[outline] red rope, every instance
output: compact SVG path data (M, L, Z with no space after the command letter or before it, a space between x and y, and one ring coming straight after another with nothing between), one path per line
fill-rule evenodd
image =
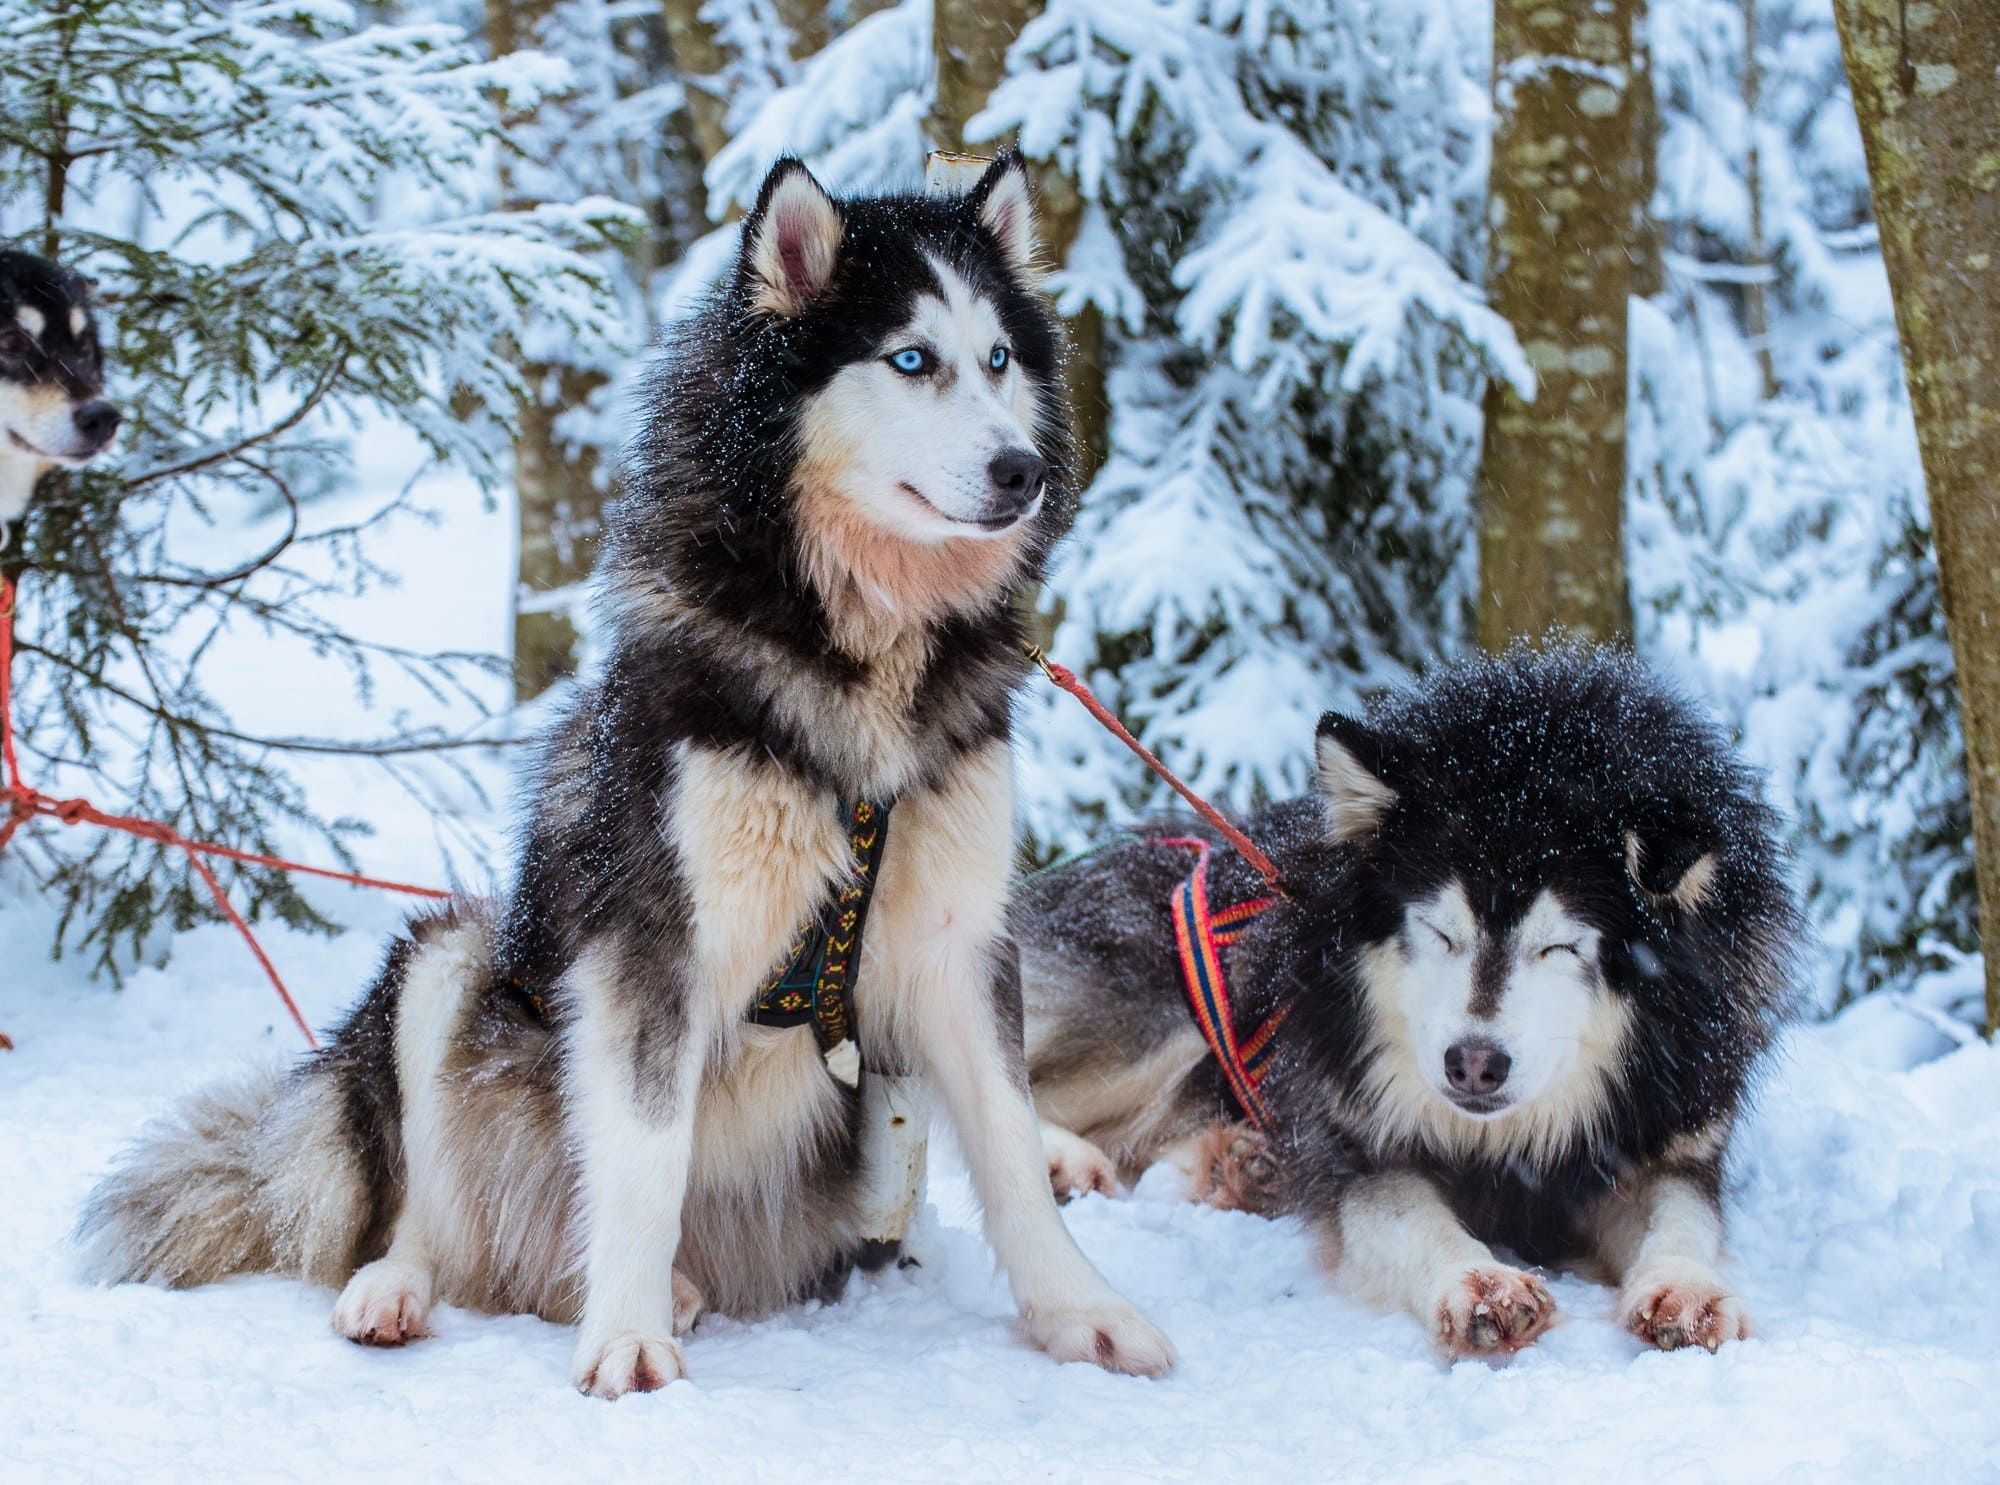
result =
M0 759L4 759L7 816L0 828L0 852L24 823L36 817L50 817L66 825L91 824L183 851L193 872L205 883L223 916L237 928L310 1047L317 1048L316 1038L268 955L204 858L213 857L418 897L448 899L449 891L349 873L188 838L162 822L103 812L84 799L58 800L28 786L21 772L12 723L11 681L16 590L13 581L0 573Z
M1242 858L1258 871L1276 892L1284 894L1278 868L1252 840L1182 781L1114 716L1070 669L1047 659L1038 648L1030 646L1027 653L1057 687L1075 697L1103 727L1112 733L1226 839Z

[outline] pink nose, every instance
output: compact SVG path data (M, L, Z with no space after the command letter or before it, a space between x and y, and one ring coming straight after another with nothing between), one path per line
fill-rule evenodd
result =
M1476 1095L1492 1094L1505 1084L1511 1067L1511 1058L1498 1044L1482 1038L1471 1038L1452 1044L1443 1055L1447 1081L1454 1091Z

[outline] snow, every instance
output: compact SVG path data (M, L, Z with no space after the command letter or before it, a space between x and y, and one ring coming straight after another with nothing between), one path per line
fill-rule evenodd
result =
M50 926L34 911L12 910L0 925L0 962L26 967L4 1000L4 1026L20 1045L0 1063L0 1187L11 1195L0 1282L16 1322L0 1330L0 1424L11 1481L161 1478L517 1478L666 1471L669 1478L747 1480L1562 1480L1613 1468L1655 1481L1881 1479L1894 1469L1956 1480L2000 1479L2000 1334L1965 1313L2000 1256L2000 1051L1977 1042L1910 1069L1871 1067L1867 1048L1896 1037L1880 1017L1795 1034L1739 1148L1730 1212L1736 1275L1760 1334L1717 1355L1647 1353L1611 1325L1609 1291L1573 1276L1553 1283L1568 1322L1507 1366L1439 1362L1414 1320L1370 1312L1328 1290L1299 1228L1181 1204L1162 1168L1130 1200L1080 1199L1067 1215L1086 1251L1176 1338L1181 1368L1157 1384L1055 1365L1020 1344L959 1164L942 1152L913 1245L921 1267L853 1282L845 1299L751 1324L705 1319L688 1346L693 1381L608 1406L567 1388L568 1332L535 1319L440 1312L434 1338L394 1354L354 1348L326 1329L333 1294L282 1278L247 1278L188 1293L80 1283L66 1236L92 1179L137 1127L179 1093L258 1059L292 1054L298 1039L232 933L207 927L184 937L170 969L142 971L114 994L43 958ZM322 1025L362 984L395 908L329 892L357 926L329 944L275 932L267 941Z

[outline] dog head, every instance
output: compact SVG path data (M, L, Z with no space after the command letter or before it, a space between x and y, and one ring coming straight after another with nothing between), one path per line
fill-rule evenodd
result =
M121 421L119 410L103 398L103 362L87 284L79 275L27 253L0 252L0 523L15 520L24 512L37 480L51 468L83 465L106 450Z
M1753 942L1790 928L1781 885L1766 910L1743 912L1756 889L1744 881L1760 853L1775 854L1745 772L1711 726L1629 659L1603 652L1561 650L1452 667L1364 722L1329 713L1317 730L1318 775L1327 831L1344 849L1353 873L1355 968L1374 1054L1366 1080L1393 1126L1441 1144L1547 1150L1569 1144L1606 1115L1608 1098L1654 1050L1638 1042L1708 1013ZM1740 994L1770 983L1770 967L1758 965Z
M1061 341L1036 285L1033 207L1027 172L1017 155L999 158L965 194L834 199L795 159L777 163L746 221L731 293L757 362L775 382L765 395L789 445L790 487L805 545L807 568L821 589L858 586L873 603L908 616L985 595L1018 567L1018 558L1050 540L1066 517L1070 433L1060 379Z

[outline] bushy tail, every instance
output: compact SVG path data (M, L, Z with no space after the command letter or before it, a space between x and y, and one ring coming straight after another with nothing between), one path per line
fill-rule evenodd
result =
M148 1128L91 1196L78 1230L87 1274L101 1282L150 1281L185 1288L248 1272L282 1272L334 1285L344 1281L372 1213L335 1079L324 1064L310 1061L288 1072L275 1070L198 1092Z

